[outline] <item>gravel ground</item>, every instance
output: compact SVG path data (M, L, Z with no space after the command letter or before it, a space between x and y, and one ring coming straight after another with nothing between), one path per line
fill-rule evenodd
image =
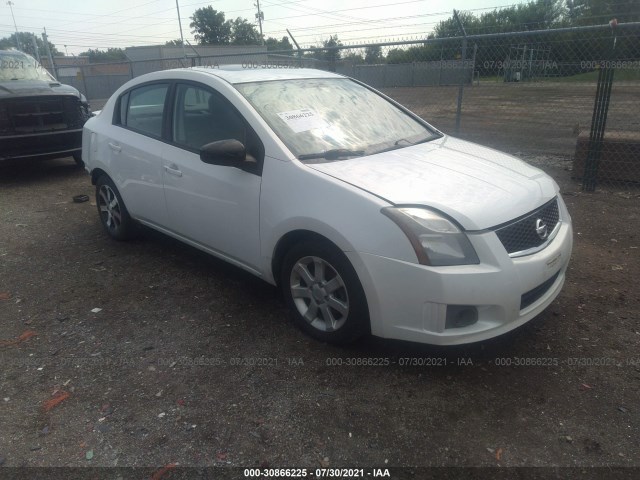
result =
M523 328L503 338L473 346L444 349L372 338L342 349L308 339L289 322L278 291L250 275L157 233L145 231L139 240L123 243L109 240L99 224L90 178L69 159L0 165L0 464L0 474L12 479L22 472L11 467L147 467L153 470L175 464L194 467L512 467L517 466L582 467L582 478L598 478L603 471L586 467L640 467L640 358L638 230L640 211L639 190L584 193L570 179L569 164L560 157L532 157L558 179L575 223L575 246L565 289L548 310ZM90 202L72 203L73 195L89 194ZM170 470L158 470L156 478L174 478Z

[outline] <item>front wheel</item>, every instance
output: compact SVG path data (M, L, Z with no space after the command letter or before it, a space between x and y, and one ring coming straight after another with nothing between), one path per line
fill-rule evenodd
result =
M103 226L109 235L116 240L125 240L134 237L135 225L129 214L119 193L113 181L107 175L101 175L96 183L96 202L99 215Z
M305 332L315 338L329 343L340 344L350 343L369 332L369 318L367 304L363 289L355 271L343 252L327 243L316 241L306 241L294 246L285 256L281 273L281 284L286 301L292 313L295 323Z
M83 168L85 165L80 152L76 152L72 154L72 156L77 166Z

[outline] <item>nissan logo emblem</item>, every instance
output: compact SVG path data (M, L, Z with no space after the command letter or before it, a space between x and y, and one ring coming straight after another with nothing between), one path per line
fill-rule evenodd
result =
M542 219L539 218L536 220L535 229L538 236L541 240L545 240L548 236L548 228L546 224Z

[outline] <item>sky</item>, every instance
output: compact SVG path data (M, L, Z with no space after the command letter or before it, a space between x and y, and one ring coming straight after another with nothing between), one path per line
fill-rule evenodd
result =
M451 16L454 9L479 13L523 2L522 0L260 0L260 6L264 16L263 31L265 38L287 36L287 27L301 47L316 46L336 33L344 45L387 41L419 39L429 34L438 22ZM10 0L18 31L28 31L40 35L45 27L49 38L61 52L76 55L89 49L163 44L169 40L181 38L175 0ZM184 38L195 45L189 24L195 10L210 5L216 10L224 12L227 19L244 18L255 23L256 0L217 0L205 2L194 0L178 0ZM16 32L10 6L6 0L0 2L0 39Z

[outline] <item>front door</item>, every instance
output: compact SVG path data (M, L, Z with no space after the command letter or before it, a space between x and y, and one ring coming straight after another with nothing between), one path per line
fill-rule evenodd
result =
M208 87L197 84L186 83L176 85L171 130L171 143L165 146L163 153L163 168L164 190L170 229L184 237L207 247L230 259L257 270L260 263L259 207L261 176L232 167L207 164L200 159L199 150L204 145L217 140L235 139L248 144L248 125L226 99Z

